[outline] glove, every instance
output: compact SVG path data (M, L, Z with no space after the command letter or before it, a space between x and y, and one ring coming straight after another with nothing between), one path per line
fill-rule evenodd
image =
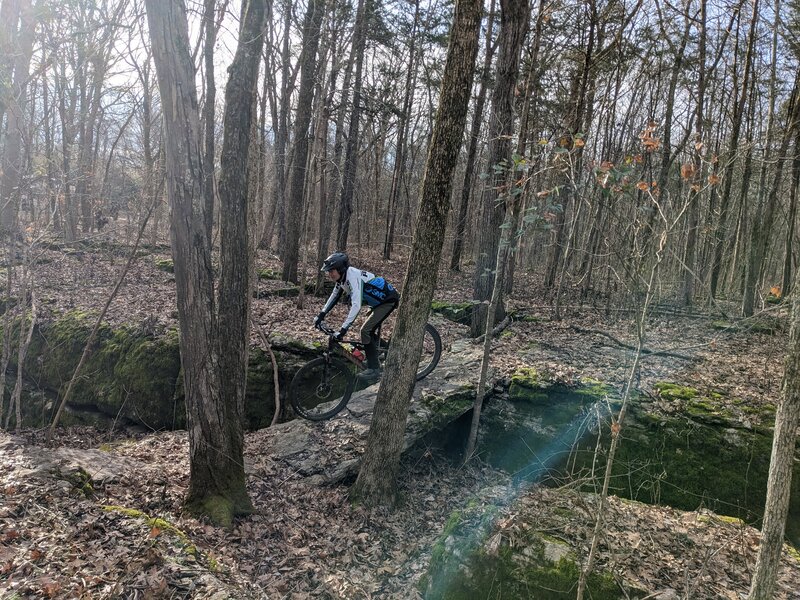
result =
M334 336L334 337L337 341L341 341L343 339L347 332L348 328L346 327L342 327Z
M313 322L315 327L318 327L324 320L326 315L325 311L321 312L315 317L314 322Z

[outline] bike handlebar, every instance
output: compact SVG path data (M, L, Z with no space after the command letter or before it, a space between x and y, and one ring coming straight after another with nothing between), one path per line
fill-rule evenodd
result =
M315 327L318 329L330 337L331 337L335 336L336 332L331 328L323 322L321 322Z

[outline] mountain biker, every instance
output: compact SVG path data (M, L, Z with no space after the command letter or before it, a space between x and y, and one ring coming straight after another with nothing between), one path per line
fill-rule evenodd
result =
M378 340L374 333L378 327L398 305L400 296L396 289L385 279L367 271L360 270L350 265L348 254L336 251L324 260L321 271L327 274L335 284L333 291L321 311L314 320L315 327L323 322L328 312L336 305L343 295L350 298L351 308L339 331L334 337L341 340L356 318L364 302L371 308L369 317L360 330L361 340L365 347L367 369L357 376L361 380L370 383L376 382L382 374L378 352Z

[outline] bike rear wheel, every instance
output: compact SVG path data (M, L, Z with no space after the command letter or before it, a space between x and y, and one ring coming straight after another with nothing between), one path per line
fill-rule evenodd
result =
M425 327L422 352L416 378L417 381L421 380L431 373L438 364L442 353L442 344L440 336L437 330L428 322Z
M416 381L420 381L430 374L438 364L441 357L442 349L442 344L440 336L437 330L430 323L426 323L424 332L422 352L416 376ZM390 340L381 340L381 347L382 359L385 359L390 344Z
M289 401L295 412L306 419L317 421L328 419L340 412L347 404L354 390L356 379L348 363L335 357L320 357L309 362L300 368L295 375L289 387Z

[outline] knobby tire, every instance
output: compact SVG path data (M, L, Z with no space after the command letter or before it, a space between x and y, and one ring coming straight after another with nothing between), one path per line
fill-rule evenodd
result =
M290 403L296 413L304 418L314 421L319 421L331 418L340 412L347 404L354 390L356 381L350 365L345 361L336 357L319 357L303 365L296 373L289 387L289 397Z
M430 323L426 323L423 341L423 348L416 376L416 381L420 381L429 375L437 366L441 357L442 351L442 345L441 338L437 330ZM390 345L390 341L381 340L382 359L384 361Z

